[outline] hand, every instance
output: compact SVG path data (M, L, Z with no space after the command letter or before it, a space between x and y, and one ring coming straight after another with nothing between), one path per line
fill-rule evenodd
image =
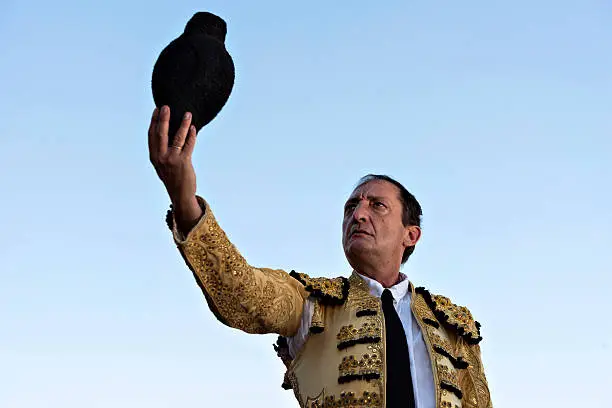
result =
M190 230L203 213L196 198L196 177L192 162L192 155L196 140L196 129L191 123L191 114L187 112L173 140L172 145L168 146L168 133L170 117L170 110L168 106L162 106L161 110L155 109L153 113L148 133L148 140L150 160L167 191L175 211L175 215L179 229L183 232Z

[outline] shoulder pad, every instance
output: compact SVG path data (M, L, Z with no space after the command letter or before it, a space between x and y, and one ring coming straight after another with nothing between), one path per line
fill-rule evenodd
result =
M305 289L309 292L311 296L318 298L321 303L326 304L332 304L339 305L344 303L348 295L349 287L349 283L348 279L344 277L330 278L312 278L305 274L291 271L290 275L304 285Z
M482 339L480 332L480 323L475 321L470 311L466 307L457 305L451 302L450 299L444 296L432 294L423 287L419 287L415 289L416 293L421 294L439 321L453 327L457 332L461 336L470 344L478 344Z

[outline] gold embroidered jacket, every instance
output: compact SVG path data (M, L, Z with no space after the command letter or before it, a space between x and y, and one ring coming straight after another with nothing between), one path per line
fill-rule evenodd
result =
M274 269L254 267L248 264L220 227L206 202L198 197L205 212L202 218L186 237L182 237L175 228L173 213L169 211L167 219L180 252L203 292L210 309L222 324L250 333L276 333L280 335L275 349L287 367L283 387L293 390L301 407L384 407L386 370L384 321L380 299L370 295L366 283L354 273L348 278L311 278L304 274ZM480 356L480 327L467 308L455 305L446 297L431 294L423 288L414 288L411 284L412 298L411 307L416 320L421 327L430 356L436 389L436 408L493 408ZM290 357L285 338L296 334L300 326L304 303L309 298L313 301L314 311L308 340L295 358Z

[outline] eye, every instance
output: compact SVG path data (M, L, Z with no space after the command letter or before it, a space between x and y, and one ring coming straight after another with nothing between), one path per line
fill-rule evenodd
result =
M374 202L374 206L378 208L386 208L386 206L383 202L379 201L375 201L377 202Z

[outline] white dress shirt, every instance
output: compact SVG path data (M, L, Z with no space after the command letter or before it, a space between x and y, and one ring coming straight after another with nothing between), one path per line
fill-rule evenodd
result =
M411 293L409 289L409 281L404 274L400 273L401 281L389 289L393 295L395 308L399 316L406 334L410 357L410 367L414 391L416 408L435 408L435 389L430 357L419 325L413 317L410 305L411 299ZM313 301L307 300L304 306L304 311L300 327L297 334L293 337L287 338L291 356L295 357L307 340L313 314ZM379 282L359 274L368 285L371 295L381 298L384 288Z

